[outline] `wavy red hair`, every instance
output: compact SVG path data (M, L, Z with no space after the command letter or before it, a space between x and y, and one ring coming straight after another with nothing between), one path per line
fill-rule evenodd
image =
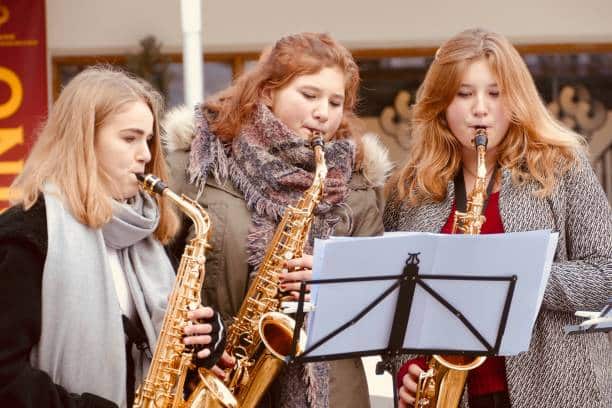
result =
M397 188L401 199L408 197L411 203L417 204L427 199L439 202L446 197L448 183L454 176L461 165L461 150L460 145L449 129L445 119L446 111L456 94L466 68L475 60L484 59L495 74L502 97L511 114L511 123L507 133L499 148L497 160L500 166L510 169L514 183L519 184L533 179L540 185L537 195L546 196L553 192L557 178L569 168L576 158L578 152L584 150L584 141L582 137L563 126L550 115L540 97L532 77L519 53L503 35L480 29L471 29L460 33L443 44L438 51L417 94L417 100L413 110L413 127L410 156L402 169L388 184L387 191Z

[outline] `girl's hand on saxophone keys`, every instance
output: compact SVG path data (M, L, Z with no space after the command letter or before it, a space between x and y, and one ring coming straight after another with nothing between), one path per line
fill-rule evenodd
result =
M294 300L299 300L299 292L302 281L307 281L312 279L312 269L313 259L312 255L303 255L302 257L293 259L286 262L285 267L286 268L280 276L280 287L283 292L288 292ZM310 301L310 285L306 285L306 290L305 301Z
M417 383L419 376L423 371L421 367L416 364L411 364L408 368L408 373L402 377L402 383L399 389L399 408L405 408L414 405L417 388Z
M234 366L236 362L236 359L228 354L225 350L222 355L217 364L212 367L211 370L216 376L224 381L227 374L225 370Z
M184 332L185 336L183 340L186 345L194 345L199 350L197 353L197 358L204 359L211 355L211 351L210 347L201 347L203 346L214 345L219 335L219 326L213 331L213 325L218 326L215 321L219 319L212 319L215 314L213 309L209 307L200 306L196 309L188 312L188 317L191 321L192 324L187 324L184 328ZM213 337L215 341L213 343Z

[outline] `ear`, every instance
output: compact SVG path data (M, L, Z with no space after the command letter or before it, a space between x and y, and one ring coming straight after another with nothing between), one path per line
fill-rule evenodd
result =
M273 89L268 87L267 87L262 90L261 95L261 102L270 108L272 107L274 99L275 93Z

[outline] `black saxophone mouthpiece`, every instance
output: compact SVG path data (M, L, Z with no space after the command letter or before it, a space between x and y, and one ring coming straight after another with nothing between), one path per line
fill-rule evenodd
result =
M479 128L476 132L476 134L473 140L473 142L476 147L481 146L487 147L488 139L486 131L487 130L483 128Z
M319 134L311 139L311 145L314 149L315 146L319 146L323 147L324 146L324 142L322 137Z
M162 195L164 190L167 188L167 185L157 177L152 174L136 174L137 179L145 190L154 193Z

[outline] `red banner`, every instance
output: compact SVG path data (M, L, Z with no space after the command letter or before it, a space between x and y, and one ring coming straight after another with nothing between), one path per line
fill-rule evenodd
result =
M32 144L35 131L39 127L47 112L47 85L45 0L0 0L0 211L8 206L8 188L15 176L21 172L25 158Z

